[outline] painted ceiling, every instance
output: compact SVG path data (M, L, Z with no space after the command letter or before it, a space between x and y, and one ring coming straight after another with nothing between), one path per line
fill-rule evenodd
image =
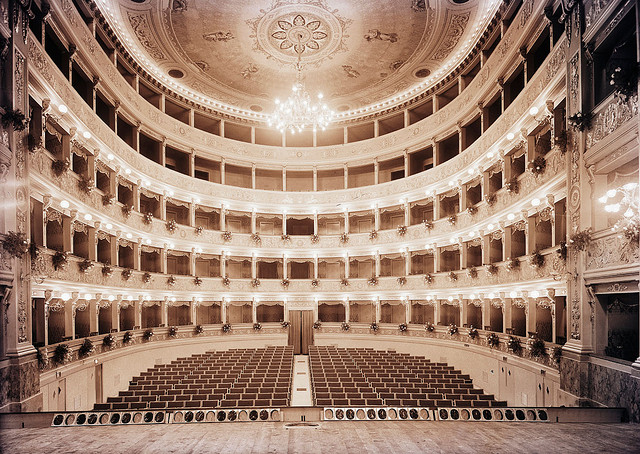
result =
M491 16L493 2L488 0L111 0L110 20L123 43L153 75L162 74L168 82L194 95L245 111L264 114L272 111L274 99L287 97L296 76L296 61L300 61L306 88L312 95L321 91L330 107L339 112L353 111L396 97L426 81L433 80L439 72L462 60Z

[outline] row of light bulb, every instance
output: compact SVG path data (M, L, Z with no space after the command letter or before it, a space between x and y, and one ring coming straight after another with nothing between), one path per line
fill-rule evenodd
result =
M509 298L513 299L523 297L527 294L529 298L537 299L544 293L537 290L528 292L509 291ZM474 300L481 298L492 300L500 295L490 291L487 295L471 293L467 295L462 295L462 299ZM451 303L455 300L459 300L460 296L455 297L450 295L445 298L430 294L423 297L428 301L440 300L445 299ZM140 295L137 299L130 295L125 295L120 299L130 302L139 300L148 301L152 300L151 295ZM84 293L80 298L86 301L94 300L96 296L90 293ZM69 301L72 297L71 293L63 292L59 298L65 302ZM417 297L403 295L399 298L404 301L410 300L418 300L422 297ZM115 295L111 294L102 298L112 302L117 299ZM323 298L319 296L313 296L316 303L321 300L333 300L329 297ZM220 299L225 302L229 302L232 298L227 295L225 295ZM259 302L263 296L253 295L252 300ZM376 295L372 298L378 301L386 298L381 295ZM177 299L174 295L167 298L170 302L176 302ZM203 297L196 297L195 302L203 302ZM342 301L349 301L351 298L343 296ZM282 301L287 302L287 296L282 296ZM356 298L359 300L367 298L363 296ZM387 299L393 298L390 295ZM162 299L153 299L157 301Z

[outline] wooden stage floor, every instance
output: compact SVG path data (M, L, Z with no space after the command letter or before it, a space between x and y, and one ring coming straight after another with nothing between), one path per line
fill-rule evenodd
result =
M147 453L316 453L413 453L417 452L494 453L607 453L640 452L640 426L633 424L509 423L439 422L427 421L419 422L321 422L315 427L287 427L285 423L230 423L56 428L30 429L4 429L0 435L0 453L34 452L61 453L124 453L128 454Z

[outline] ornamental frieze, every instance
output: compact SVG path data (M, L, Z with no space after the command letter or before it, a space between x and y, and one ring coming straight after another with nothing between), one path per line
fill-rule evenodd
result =
M589 149L600 141L614 132L621 126L634 118L638 116L638 95L636 94L629 98L626 102L616 96L602 111L598 112L592 120L592 128L587 132L586 147Z
M596 239L592 239L587 248L587 255L586 266L587 270L599 269L625 265L637 264L640 263L640 256L639 247L637 242L632 242L623 237L619 237L617 233L608 233L607 235Z

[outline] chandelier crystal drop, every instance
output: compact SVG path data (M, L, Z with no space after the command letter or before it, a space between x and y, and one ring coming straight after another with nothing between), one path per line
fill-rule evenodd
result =
M268 125L277 129L282 133L288 130L292 134L299 133L306 129L311 129L315 132L319 129L324 131L334 118L334 112L328 108L326 104L322 102L323 95L319 92L317 96L317 101L314 102L308 92L306 91L302 76L302 64L300 58L300 54L298 54L298 60L295 66L297 72L296 81L293 85L291 95L284 101L275 98L275 110L268 121Z

